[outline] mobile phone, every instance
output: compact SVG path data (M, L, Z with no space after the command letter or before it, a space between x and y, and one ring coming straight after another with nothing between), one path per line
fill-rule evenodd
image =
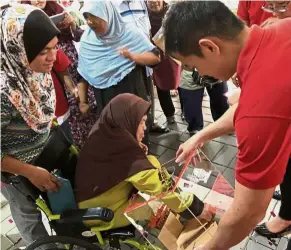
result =
M65 17L65 13L64 12L59 14L58 14L50 17L50 18L55 25L56 25L63 21L64 17Z

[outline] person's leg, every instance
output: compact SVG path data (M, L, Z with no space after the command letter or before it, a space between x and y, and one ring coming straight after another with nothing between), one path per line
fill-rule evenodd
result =
M281 205L280 210L278 216L273 219L266 224L267 228L272 232L277 233L282 231L286 229L287 227L291 232L291 228L288 228L288 226L291 226L291 194L290 196L291 190L291 159L290 159L287 165L286 172L282 183L280 186L282 200L281 201Z
M102 89L98 89L93 87L93 90L97 105L97 113L99 118L100 116L100 115L105 106L104 104L103 97L103 91Z
M283 219L283 220L290 221L290 225L291 223L291 159L289 159L283 181L281 185L280 184L281 194L281 199L282 197L281 203L281 207L279 213L279 217Z
M181 89L179 86L177 90L178 90L179 99L181 107L181 116L182 120L185 120L184 114L183 101L182 100Z
M202 102L204 90L204 89L202 88L203 89L194 90L180 89L180 91L183 103L184 112L185 118L188 123L188 131L191 133L203 129L203 123Z
M168 90L163 90L156 86L157 92L161 107L165 115L168 119L171 118L173 118L175 113L175 109L171 98L170 91ZM173 119L173 121L172 124L174 121Z
M287 165L286 172L282 183L280 186L282 199L281 201L281 205L279 213L279 215L272 219L268 222L266 224L262 224L258 226L257 226L255 231L259 234L268 237L266 236L275 237L280 237L280 233L282 233L285 231L291 231L291 195L290 197L291 189L291 159L290 159Z
M32 201L28 200L26 196L18 191L18 189L25 190L25 188L22 183L17 184L17 189L10 184L4 185L6 186L1 187L1 191L4 196L7 200L9 204L12 216L17 228L21 235L24 241L27 245L38 239L42 237L49 236L42 222L42 217L40 211L37 210L36 204Z
M213 119L215 121L221 117L228 109L229 107L227 98L225 94L228 92L228 87L226 82L221 83L216 84L211 88L207 88L207 91L209 95L210 101L210 106Z

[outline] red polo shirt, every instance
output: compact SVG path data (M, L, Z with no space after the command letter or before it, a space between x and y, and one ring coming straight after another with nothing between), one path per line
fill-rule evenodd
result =
M68 101L66 96L64 87L62 82L60 82L58 77L55 73L60 73L66 70L70 64L70 61L64 52L60 49L58 49L56 57L56 61L54 62L53 69L51 72L52 77L54 85L56 97L56 106L55 115L57 118L64 115L69 109Z
M263 29L257 26L253 26L249 39L240 54L238 62L237 74L241 85L241 95L236 113L234 119L235 128L237 135L239 152L236 169L236 180L244 186L254 189L267 189L275 186L281 183L286 170L287 163L291 153L291 41L291 19L285 19L267 28Z
M251 26L255 24L257 25L261 25L266 19L273 16L272 13L269 13L261 9L264 3L264 1L244 1L240 0L239 2L237 14L241 20L249 22L249 26Z

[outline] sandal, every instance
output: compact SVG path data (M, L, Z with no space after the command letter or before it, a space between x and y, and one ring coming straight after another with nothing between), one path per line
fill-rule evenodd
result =
M269 238L280 238L284 236L285 234L289 234L291 231L291 226L289 226L283 230L277 233L274 233L268 230L267 226L266 228L266 223L262 223L264 224L259 225L255 228L255 232L262 236Z
M170 129L166 127L158 125L159 124L153 124L150 130L150 132L155 133L164 134L170 132Z

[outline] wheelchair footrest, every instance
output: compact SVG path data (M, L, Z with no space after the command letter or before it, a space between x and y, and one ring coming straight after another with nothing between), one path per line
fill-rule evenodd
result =
M134 226L130 225L130 226L114 229L103 232L102 231L102 236L105 238L112 238L125 239L134 238L135 236L135 230Z
M114 212L110 209L101 207L96 207L98 208L77 209L71 209L63 212L60 216L60 222L65 223L75 223L84 221L89 220L100 220L106 222L111 222L114 216Z

